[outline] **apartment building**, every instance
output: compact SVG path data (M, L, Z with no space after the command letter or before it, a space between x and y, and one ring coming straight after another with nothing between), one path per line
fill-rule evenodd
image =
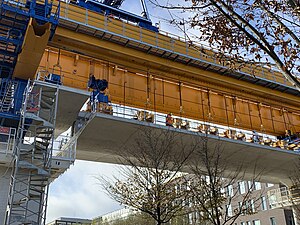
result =
M269 194L270 190L277 189L281 187L280 185L276 185L265 183L256 182L252 185L251 182L244 181L240 181L236 186L238 189L238 191L241 196L246 193L248 188L252 188L254 189L253 193L258 197L256 201L252 200L249 201L250 212L246 212L242 215L236 220L235 225L295 225L293 215L292 208L275 208L274 206L275 200L272 195ZM235 202L232 203L232 205L239 205L240 203L237 197ZM231 209L234 210L234 208Z
M227 205L227 213L231 216L240 205L244 194L246 194L249 188L252 188L255 199L249 199L245 212L235 221L234 225L296 225L294 221L292 209L290 208L275 208L274 203L275 199L269 194L271 189L272 190L280 188L280 185L267 184L258 182L241 181L233 185L226 187L225 191L228 196L237 191L239 195L233 199L230 205ZM142 225L144 224L142 219L143 215L133 210L127 209L122 209L108 214L103 215L93 219L92 225L112 225L116 224L121 225L123 220L125 225L130 221L131 224ZM194 225L199 224L203 225L203 222L199 222L199 213L191 213L182 218L171 221L168 225ZM209 223L204 224L209 225Z
M72 218L61 217L47 224L48 225L90 225L92 221L92 220L87 219L73 218Z

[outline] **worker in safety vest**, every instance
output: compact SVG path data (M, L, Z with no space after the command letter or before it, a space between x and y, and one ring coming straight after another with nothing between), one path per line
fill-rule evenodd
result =
M168 113L166 117L166 126L172 126L173 128L173 122L172 113Z

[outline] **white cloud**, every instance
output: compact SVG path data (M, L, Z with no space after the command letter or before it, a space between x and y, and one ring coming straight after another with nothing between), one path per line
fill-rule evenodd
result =
M50 189L48 202L47 219L48 222L52 221L60 217L74 217L90 219L115 210L121 208L119 204L115 202L108 197L97 183L95 176L104 175L110 177L115 173L117 173L117 166L109 164L81 161L76 161L74 166L73 166L65 173L57 179L50 185Z

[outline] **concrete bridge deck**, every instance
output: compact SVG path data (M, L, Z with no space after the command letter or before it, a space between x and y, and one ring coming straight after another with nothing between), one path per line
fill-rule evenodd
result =
M110 163L119 163L118 156L125 144L130 146L136 137L138 129L142 126L147 126L154 130L165 129L170 129L171 132L176 132L186 143L192 140L192 138L198 138L205 137L206 134L181 129L171 128L161 125L157 125L152 123L142 122L136 120L117 117L100 113L97 114L84 130L81 134L78 140L77 151L77 159ZM287 150L284 150L254 143L250 143L234 139L224 138L214 135L207 135L209 150L213 150L216 145L222 143L222 146L225 158L231 159L226 166L229 173L235 171L242 164L245 171L245 180L253 178L253 171L262 173L260 180L264 182L275 183L281 182L286 184L290 184L289 176L296 170L295 166L299 156L299 153ZM86 117L90 113L82 112L79 114ZM185 172L189 172L189 167L185 167Z

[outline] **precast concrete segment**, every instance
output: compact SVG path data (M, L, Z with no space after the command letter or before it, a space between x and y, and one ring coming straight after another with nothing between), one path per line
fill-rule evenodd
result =
M64 89L60 89L59 91L58 104L57 111L55 135L61 134L61 133L65 131L72 126L73 122L76 120L78 113L83 106L86 101L87 101L88 97L87 93L82 92L74 89L74 91L75 92Z
M10 181L12 170L11 168L8 168L4 166L3 165L2 167L0 163L0 222L2 224L4 224L5 216L7 207L8 195L9 193Z
M80 110L89 97L89 92L81 90L60 85L51 84L46 82L39 81L35 81L36 85L45 86L56 87L59 89L58 94L58 103L56 115L55 131L55 135L56 137L71 127L73 123L76 119Z
M170 128L163 126L150 123L140 122L132 119L126 119L104 114L98 113L94 119L89 123L78 139L77 152L77 159L110 163L119 163L118 157L126 143L129 147L133 142L136 137L137 131L141 126L147 126L154 130L165 129L169 129L173 132L176 132L186 143L190 142L192 138L200 138L205 136L205 134L185 130ZM212 151L216 145L220 144L225 158L229 159L226 169L229 174L235 171L242 166L245 180L249 180L253 179L254 174L258 175L260 182L277 183L281 182L287 185L291 184L289 177L296 169L296 164L299 154L292 151L283 150L253 143L249 143L237 140L210 135L208 135L208 148ZM188 165L183 172L191 172ZM80 115L84 116L87 112L82 112Z

